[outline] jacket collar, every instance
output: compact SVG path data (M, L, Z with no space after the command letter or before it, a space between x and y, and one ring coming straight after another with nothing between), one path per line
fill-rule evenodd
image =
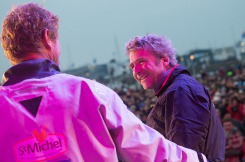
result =
M55 63L50 60L44 59L36 59L32 60L24 61L8 69L4 74L2 80L3 85L1 86L6 86L18 83L24 80L29 79L38 79L50 76L56 74L60 73L60 69L59 68Z
M172 68L170 68L170 69L166 71L166 72L162 74L162 76L157 83L154 89L155 93L156 93L160 90L163 83L168 76L172 74L170 74L172 70Z
M162 93L170 86L175 78L180 74L185 74L190 75L189 71L183 66L181 65L175 65L177 66L172 68L173 71L169 72L167 78L166 76L164 80L162 80L161 87L160 86L158 90L155 90L155 94L156 96L160 96L161 94Z

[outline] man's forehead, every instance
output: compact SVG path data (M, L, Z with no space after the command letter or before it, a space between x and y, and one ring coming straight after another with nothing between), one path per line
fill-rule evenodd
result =
M135 49L137 50L133 50L129 52L129 56L137 54L142 55L147 55L145 56L152 55L153 55L153 51L144 49Z

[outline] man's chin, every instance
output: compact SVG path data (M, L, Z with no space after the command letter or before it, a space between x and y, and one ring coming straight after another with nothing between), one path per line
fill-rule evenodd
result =
M141 84L144 89L146 90L151 89L149 86L142 84Z
M148 90L143 86L142 86L144 90Z
M138 81L142 86L145 90L152 89L150 85L149 86L145 80L144 82L144 79L140 81Z

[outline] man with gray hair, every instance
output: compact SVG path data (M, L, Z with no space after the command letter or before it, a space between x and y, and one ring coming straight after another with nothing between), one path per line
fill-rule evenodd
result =
M195 79L191 77L189 72L182 66L178 64L175 56L176 50L173 48L170 40L162 36L158 36L153 34L149 34L142 37L136 37L128 42L126 45L126 49L129 56L130 63L129 67L131 68L134 78L142 85L144 89L153 89L158 98L156 101L155 106L151 111L147 118L147 124L158 131L169 140L174 142L179 145L195 150L199 153L204 153L209 161L224 161L225 143L224 134L220 120L216 113L215 108L210 98L208 90Z

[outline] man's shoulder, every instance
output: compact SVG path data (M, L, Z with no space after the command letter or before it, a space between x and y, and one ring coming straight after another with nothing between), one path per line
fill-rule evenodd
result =
M54 79L60 81L60 84L65 85L76 86L80 86L85 88L86 87L90 89L94 92L101 94L108 93L114 93L114 91L105 85L94 80L93 80L79 76L69 75L71 74L60 73L62 74L60 74L53 76L57 79Z
M61 82L62 80L64 81L71 82L80 83L82 82L94 85L98 85L103 86L107 88L109 87L107 87L101 83L98 82L94 80L90 79L80 76L75 76L70 74L62 73L54 76L55 77L58 79L60 78Z
M197 95L198 94L204 96L206 96L207 93L205 92L207 91L204 85L203 85L199 82L193 77L188 75L183 74L179 74L173 81L169 87L166 92L166 94L175 94L172 92L184 92L188 94L193 94Z
M183 74L179 74L172 83L174 85L178 87L190 87L188 88L197 87L202 87L204 86L193 77L189 75Z
M80 76L77 76L69 74L63 73L61 73L56 75L51 76L52 79L52 76L55 80L56 79L61 82L70 82L68 81L73 82L82 82L80 81L88 82L92 82L94 81Z

